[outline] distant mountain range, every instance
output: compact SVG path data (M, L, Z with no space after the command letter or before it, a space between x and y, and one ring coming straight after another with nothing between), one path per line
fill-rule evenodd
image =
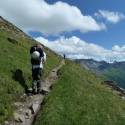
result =
M111 80L115 82L116 82L119 87L125 88L125 62L120 62L108 63L104 61L96 61L92 59L78 59L80 60L75 60L76 63L80 64L80 65L88 70L89 70L103 77L107 80Z

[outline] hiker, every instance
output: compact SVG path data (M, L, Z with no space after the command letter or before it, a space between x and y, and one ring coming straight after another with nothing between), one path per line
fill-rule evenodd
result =
M41 79L43 67L43 65L46 60L46 54L43 50L43 46L41 44L37 44L33 46L32 46L30 50L31 57L32 71L32 80L33 78L32 88L33 94L36 94L41 92Z
M63 55L64 61L66 59L66 55L64 53Z

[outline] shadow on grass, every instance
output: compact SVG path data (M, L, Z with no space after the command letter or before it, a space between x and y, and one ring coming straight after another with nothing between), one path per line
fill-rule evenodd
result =
M12 73L12 77L14 80L19 82L21 86L25 89L25 93L26 91L27 93L28 87L26 84L25 77L24 79L23 71L19 69L14 70L16 71L11 71Z

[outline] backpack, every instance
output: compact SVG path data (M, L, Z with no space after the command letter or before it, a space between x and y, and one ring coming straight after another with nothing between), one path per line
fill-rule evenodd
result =
M40 53L40 57L41 59L44 55L44 53L41 47L37 46L32 46L30 50L30 54L31 54L36 51L38 51Z
M41 47L37 46L32 46L30 50L31 58L31 64L34 65L39 65L41 62L41 58L44 57L44 53ZM32 58L32 54L36 51L39 52L40 55L38 59L37 60Z

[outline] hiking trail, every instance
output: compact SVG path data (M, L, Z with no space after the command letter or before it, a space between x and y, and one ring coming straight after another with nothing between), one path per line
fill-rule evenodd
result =
M58 72L65 63L65 60L62 60L59 66L53 69L48 76L43 82L42 80L41 87L43 91L43 93L42 94L38 94L30 96L28 96L25 94L20 98L22 98L21 102L15 102L14 105L16 108L14 112L14 118L10 121L5 121L5 125L32 125L32 124L34 121L39 111L42 107L42 105L44 98L46 95L46 93L50 92L52 88L53 85L58 78Z

